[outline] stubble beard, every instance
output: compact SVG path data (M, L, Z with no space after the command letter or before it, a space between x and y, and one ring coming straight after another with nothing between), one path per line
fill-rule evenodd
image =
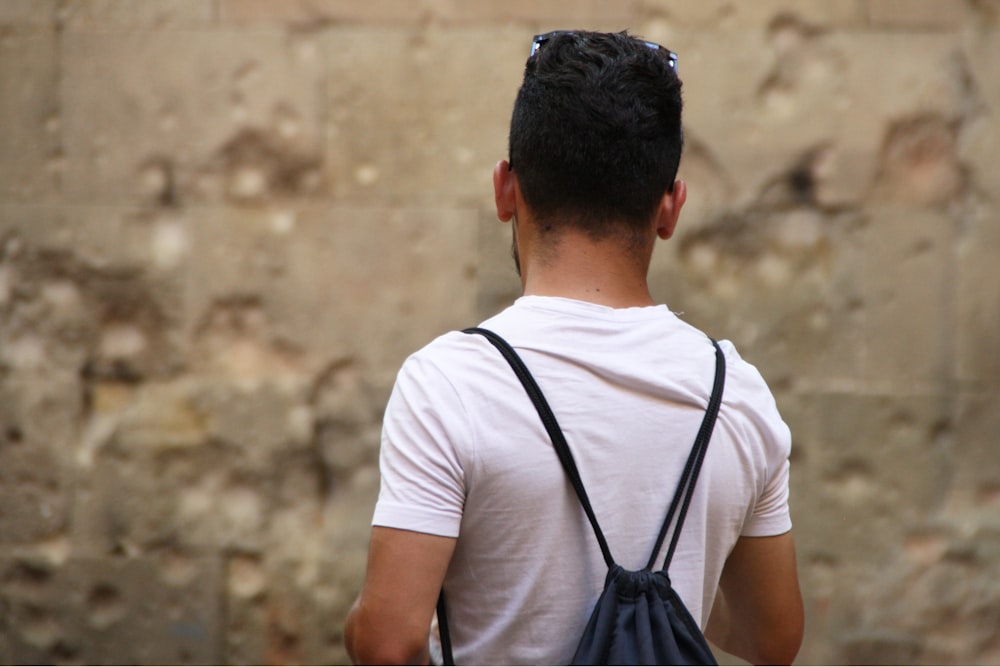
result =
M521 277L521 267L517 241L517 221L515 217L512 221L512 232L511 255L514 262L516 271L519 278Z

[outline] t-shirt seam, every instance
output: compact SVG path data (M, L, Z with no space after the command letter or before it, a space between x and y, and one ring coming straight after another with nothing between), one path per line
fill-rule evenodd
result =
M535 295L518 298L513 307L539 311L566 317L583 320L599 319L606 322L635 322L650 321L666 315L677 316L664 304L617 309L579 300L560 297L548 297ZM546 302L545 299L558 299L558 301ZM580 312L586 308L588 312ZM569 306L564 308L558 305Z

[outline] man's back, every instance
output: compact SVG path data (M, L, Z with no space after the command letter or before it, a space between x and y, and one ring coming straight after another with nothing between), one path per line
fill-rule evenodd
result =
M383 487L373 524L458 538L445 581L457 663L562 663L569 660L603 583L606 568L595 540L538 417L515 376L496 350L481 338L455 333L442 337L407 360L387 409L382 450ZM484 323L515 346L538 381L562 426L616 560L626 568L639 568L646 562L702 418L712 386L715 351L705 335L676 318L663 306L617 309L561 298L523 297L516 305ZM726 557L740 536L778 535L790 529L787 506L788 432L760 375L724 343L729 368L722 409L670 574L676 588L700 625L705 626Z

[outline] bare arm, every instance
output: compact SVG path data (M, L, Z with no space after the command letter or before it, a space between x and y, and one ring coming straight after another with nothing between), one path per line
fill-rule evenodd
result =
M429 664L428 642L429 630L444 577L455 546L456 539L377 526L372 529L366 577L362 591L349 613L345 628L345 645L354 664Z
M755 664L790 664L797 654L802 641L804 616L796 566L794 542L790 532L780 536L755 538L741 537L726 562L721 576L719 591L705 635L723 650Z

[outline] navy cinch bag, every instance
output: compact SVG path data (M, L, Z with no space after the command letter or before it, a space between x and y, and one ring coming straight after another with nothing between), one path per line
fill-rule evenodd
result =
M705 415L647 565L643 569L635 571L626 570L615 562L594 513L574 460L559 426L540 389L521 359L503 338L486 329L472 328L464 332L483 335L498 349L512 367L539 413L563 467L591 524L608 568L604 589L592 613L572 661L573 665L713 665L717 664L701 631L671 584L668 571L720 407L725 377L725 357L717 343L712 339L716 352L716 369L713 390ZM438 605L438 617L445 664L454 664L448 627L444 594L442 590ZM656 558L676 513L677 519L662 569L653 571Z

